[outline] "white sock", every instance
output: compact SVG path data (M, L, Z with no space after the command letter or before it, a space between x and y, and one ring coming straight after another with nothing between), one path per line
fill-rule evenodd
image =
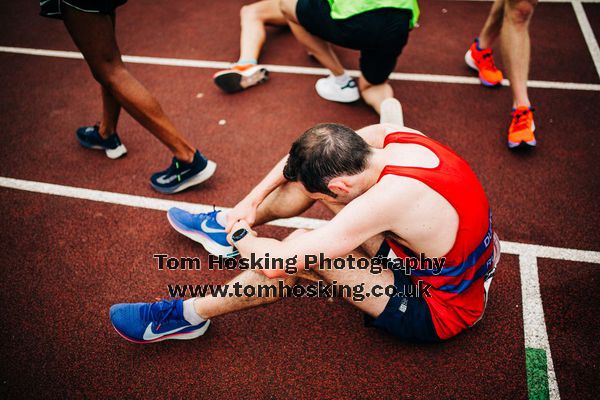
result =
M222 211L216 214L216 220L221 226L226 227L227 225L227 213L226 211Z
M195 310L194 304L195 298L191 298L184 301L183 304L183 313L184 319L188 322L193 325L197 325L205 321L202 317L199 316Z
M345 86L352 78L345 72L343 74L338 76L334 76L335 82L335 83L341 87Z

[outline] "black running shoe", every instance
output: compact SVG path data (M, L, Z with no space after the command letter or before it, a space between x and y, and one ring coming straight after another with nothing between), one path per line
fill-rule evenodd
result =
M192 163L186 163L174 158L170 166L166 170L153 174L150 179L152 187L157 191L161 193L170 194L176 193L184 190L192 186L200 184L210 178L214 173L216 169L216 163L207 159L197 150Z
M81 145L86 148L104 150L108 158L116 159L126 154L127 150L125 146L121 142L116 132L111 135L107 139L103 139L99 134L98 125L93 126L81 127L76 131L76 135Z

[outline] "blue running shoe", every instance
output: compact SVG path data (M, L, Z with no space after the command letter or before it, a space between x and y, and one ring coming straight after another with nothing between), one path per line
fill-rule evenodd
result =
M197 338L205 333L211 323L209 319L198 325L192 325L185 320L183 314L183 299L163 300L153 303L125 303L112 305L110 309L110 317L113 327L122 337L131 342L143 344L156 342L170 339L185 340Z
M99 129L98 124L94 126L81 127L76 131L76 135L81 145L86 148L104 150L108 158L116 159L126 154L128 149L121 143L118 133L114 133L106 139L102 138L99 133Z
M220 210L214 210L208 213L193 214L178 208L172 208L168 210L167 215L169 222L174 229L185 236L201 244L210 253L218 256L229 257L235 257L240 253L226 240L227 234L224 227L217 222L216 217Z
M157 191L161 193L170 194L176 193L192 186L200 184L210 178L214 173L216 169L216 163L206 159L197 149L192 163L185 163L173 157L171 165L166 170L153 174L150 179L152 187Z

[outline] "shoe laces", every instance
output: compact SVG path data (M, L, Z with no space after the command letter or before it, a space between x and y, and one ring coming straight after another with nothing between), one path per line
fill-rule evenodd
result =
M176 304L177 300L171 300L159 299L159 301L155 303L150 306L147 312L146 318L152 322L156 327L156 331L159 331L163 323L169 319L169 317L174 317L176 312Z
M486 49L481 51L481 55L480 68L492 71L497 71L497 68L494 62L491 49Z
M213 207L213 211L212 211L205 213L200 213L195 215L196 219L197 219L201 220L199 222L201 223L202 220L209 219L216 220L216 217L219 212L221 212L221 210L216 210L216 206L214 204Z
M181 182L181 174L180 176L179 172L181 169L181 162L174 157L171 164L168 169L166 175L176 175L177 177L178 182Z
M516 110L512 112L513 119L512 123L513 127L513 131L520 131L525 130L530 128L529 123L530 125L530 119L531 113L535 110L532 108L526 109L518 111Z

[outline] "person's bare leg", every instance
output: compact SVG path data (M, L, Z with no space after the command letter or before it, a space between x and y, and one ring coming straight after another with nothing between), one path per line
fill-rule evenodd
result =
M538 0L506 0L504 14L504 20L501 33L501 44L503 59L507 67L508 77L513 94L513 106L531 106L527 91L527 84L529 68L530 52L530 47L529 24Z
M500 34L502 27L504 15L504 9L506 0L495 0L491 8L485 23L479 35L479 42L480 48L492 48Z
M118 123L121 107L117 101L107 89L100 84L102 98L103 110L102 119L99 126L99 135L105 139L115 132ZM113 12L111 18L114 32L116 25L116 16Z
M330 43L309 33L299 23L296 14L296 8L297 0L280 0L280 7L281 11L286 18L289 26L297 40L306 47L309 52L326 68L330 70L334 76L339 76L344 74L345 70L334 51Z
M377 85L372 85L361 75L358 80L358 84L361 95L364 101L369 105L379 114L381 114L381 103L386 99L394 97L394 93L391 85L387 82Z
M265 296L245 296L239 297L235 296L234 290L230 289L233 295L232 296L216 297L208 296L195 298L194 303L194 308L197 314L204 319L209 319L218 316L245 309L273 303L283 298L284 294L277 291L265 292ZM298 273L281 279L271 279L259 272L250 270L240 274L226 284L231 288L238 284L242 288L246 286L253 286L257 295L259 292L259 286L272 285L277 289L280 281L291 287L296 284L299 278L306 279L312 281L318 280L318 276L310 271L298 271ZM296 230L284 240L288 240L305 232L304 230Z
M269 194L258 207L256 213L256 220L254 225L257 226L276 219L283 218L288 218L296 216L302 213L313 205L315 201L308 196L301 183L295 182L289 182L282 185Z
M278 0L263 0L258 2L243 6L240 11L241 28L240 45L240 60L258 60L261 50L266 38L265 24L281 26L286 25L287 21L280 10Z
M84 56L95 78L134 119L147 129L169 149L180 161L191 162L194 157L195 150L174 126L168 118L157 101L140 82L135 79L124 66L116 41L111 18L107 15L92 14L79 11L67 6L63 10L64 23L75 43Z

